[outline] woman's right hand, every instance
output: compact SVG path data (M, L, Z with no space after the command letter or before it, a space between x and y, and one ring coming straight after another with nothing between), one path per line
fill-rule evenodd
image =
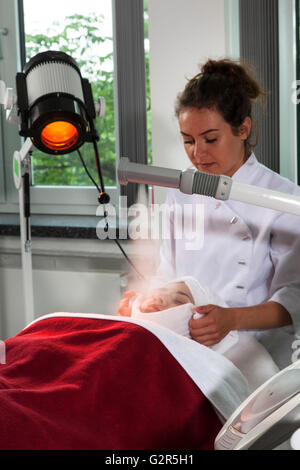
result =
M134 291L128 291L124 292L124 298L120 301L117 313L117 315L124 316L131 316L131 309L132 309L130 301L136 294L136 292Z

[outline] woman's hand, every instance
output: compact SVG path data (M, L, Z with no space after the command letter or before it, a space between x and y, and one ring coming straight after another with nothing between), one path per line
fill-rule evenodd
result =
M206 346L211 346L220 342L231 330L235 329L235 321L233 309L220 307L215 305L205 305L207 306L196 307L194 311L204 316L198 319L191 319L189 323L191 337L196 341Z
M136 292L134 291L127 291L125 292L124 293L124 297L120 302L118 308L117 315L124 316L131 316L131 308L130 301L136 294Z

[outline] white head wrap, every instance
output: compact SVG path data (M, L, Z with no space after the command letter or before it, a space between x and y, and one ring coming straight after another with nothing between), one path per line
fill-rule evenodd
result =
M190 303L181 305L175 307L160 311L149 313L142 313L139 308L142 298L138 296L134 301L132 307L132 318L143 320L152 321L164 327L168 328L176 333L186 337L190 338L189 328L188 324L194 313L193 311L194 305Z
M189 321L192 317L197 318L203 316L194 312L194 306L213 304L225 307L228 305L224 302L209 289L203 286L195 279L191 277L185 277L175 280L169 283L184 282L190 290L195 302L181 305L161 311L150 313L142 313L139 308L142 300L142 296L138 296L134 301L132 307L132 318L136 318L142 320L152 321L163 326L168 328L178 334L191 338L189 330ZM216 345L211 346L212 349L221 354L223 354L238 342L238 335L237 331L232 331Z
M197 306L212 304L217 305L223 307L228 307L228 305L216 294L210 289L202 285L199 281L192 277L187 276L179 278L168 283L184 282L189 289L191 293L194 300L194 305Z

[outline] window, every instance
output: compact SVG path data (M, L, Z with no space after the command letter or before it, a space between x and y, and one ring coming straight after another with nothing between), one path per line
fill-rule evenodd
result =
M71 55L79 65L83 76L88 79L92 86L94 99L103 96L106 100L106 114L104 118L95 120L98 133L101 137L101 155L103 175L105 186L116 187L115 145L114 92L113 42L112 19L112 5L111 0L96 1L92 0L65 2L54 0L48 3L38 3L34 0L23 0L24 10L25 49L26 61L40 52L48 50L59 50ZM54 158L36 150L32 156L32 182L34 186L88 186L92 185L78 157L77 151L67 155L62 155ZM81 149L84 159L94 178L97 179L95 168L92 145L87 143Z
M105 96L107 103L106 117L96 123L100 137L99 150L105 185L113 203L117 205L119 190L116 180L116 163L118 156L127 156L134 161L148 163L146 103L146 91L144 35L144 6L142 0L93 0L65 2L54 0L48 4L31 0L19 0L14 2L6 1L0 3L0 16L4 26L9 29L9 37L1 38L3 60L0 59L0 79L4 80L7 86L15 88L15 74L30 57L44 50L62 50L70 54L79 64L83 77L88 78L92 85L95 102L99 96ZM31 206L33 214L44 214L95 215L97 206L97 195L83 169L76 153L53 158L34 150L32 161L32 173ZM17 128L6 122L2 111L2 116L0 160L0 213L18 213L18 196L13 184L12 169L12 156L14 151L20 149L22 145ZM95 166L88 142L80 149L92 174ZM133 197L136 185L128 185L129 196Z

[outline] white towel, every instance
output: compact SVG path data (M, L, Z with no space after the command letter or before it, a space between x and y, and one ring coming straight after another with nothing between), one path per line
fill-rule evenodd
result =
M172 281L170 283L180 282L184 282L189 289L193 297L195 306L199 306L211 304L216 305L223 307L228 307L225 301L210 289L202 284L196 279L192 277L186 276L185 277L179 278Z
M140 310L140 304L143 298L138 296L134 301L132 305L132 312L131 316L133 319L137 319L150 321L169 329L178 334L186 337L190 339L189 325L189 321L192 317L194 313L194 305L190 303L159 311L148 313L142 313Z
M189 328L189 322L192 317L196 315L201 316L194 312L194 305L190 303L181 305L160 311L149 313L142 313L139 308L142 300L142 296L138 296L134 301L132 305L132 318L137 319L150 321L167 328L176 333L191 339ZM212 349L220 354L224 354L226 351L234 346L238 340L238 335L236 331L232 331L222 340L218 344L211 346Z

